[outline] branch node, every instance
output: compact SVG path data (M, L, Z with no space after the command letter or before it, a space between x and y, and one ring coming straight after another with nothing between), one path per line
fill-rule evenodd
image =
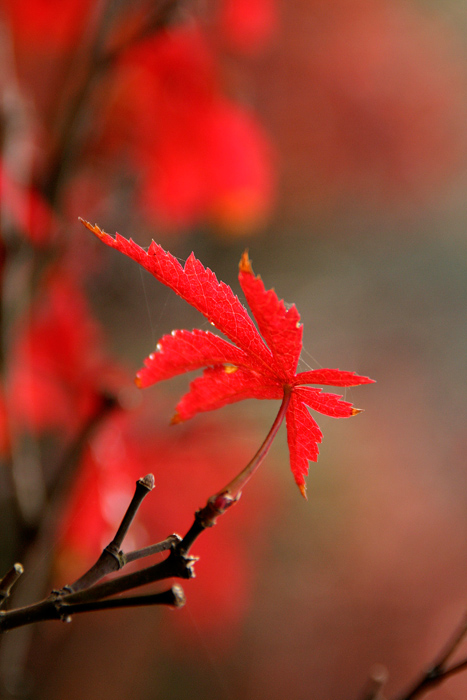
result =
M194 568L195 563L199 560L199 557L189 555L185 552L178 549L176 544L175 547L171 552L167 561L171 560L171 567L173 571L173 576L186 579L195 578L196 574Z
M19 563L15 563L0 581L0 607L2 606L6 599L10 596L11 590L18 580L24 571L23 565Z
M63 622L70 623L72 619L70 614L66 611L63 602L63 590L53 589L50 594L49 600L53 605L56 611L58 619L59 619Z
M116 561L118 566L118 570L124 567L126 563L126 559L124 553L120 550L112 543L111 543L105 547L104 551L111 555Z
M183 588L177 584L173 584L171 591L173 595L174 602L173 603L173 607L177 608L185 606L186 601L186 597Z
M149 490L150 492L155 486L155 481L154 476L151 472L144 477L138 480L137 484L138 483Z
M196 519L203 528L211 527L215 525L218 517L224 514L226 510L236 503L239 500L241 493L236 494L234 497L226 490L214 495L209 498L205 507L198 510L195 515Z

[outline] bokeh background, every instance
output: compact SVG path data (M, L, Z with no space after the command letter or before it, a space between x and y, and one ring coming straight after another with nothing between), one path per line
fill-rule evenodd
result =
M2 652L3 696L59 700L169 700L358 699L375 663L388 668L387 698L394 697L424 669L460 620L467 604L467 400L464 385L467 351L467 4L458 1L318 0L235 0L169 3L2 1L2 193L4 366L2 504L2 563L4 570L32 543L57 474L51 468L95 410L96 386L114 391L121 408L101 420L89 443L86 439L67 496L59 501L59 531L24 574L23 599L39 592L45 558L53 585L62 585L94 560L111 536L136 478L152 470L157 484L131 534L136 547L188 528L193 512L250 458L274 419L276 406L252 400L171 428L168 421L189 380L186 376L138 393L131 378L161 336L175 328L207 327L204 319L130 260L103 246L76 223L77 215L148 245L152 237L182 260L192 251L238 294L237 264L245 247L266 285L300 310L305 330L301 368L338 367L374 377L377 384L348 390L344 397L366 411L350 421L318 417L324 436L318 463L310 465L307 503L301 498L289 470L285 433L280 433L268 458L236 507L196 545L197 578L183 584L189 602L181 611L146 609L77 616L70 625L47 624L9 634ZM467 677L460 675L432 692L436 700L464 699ZM18 529L15 498L32 507L28 528ZM45 494L40 504L11 486L19 479Z

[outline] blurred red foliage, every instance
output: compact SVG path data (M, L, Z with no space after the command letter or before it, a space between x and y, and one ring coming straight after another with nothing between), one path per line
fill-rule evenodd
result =
M11 353L11 373L8 385L8 407L16 426L36 432L59 430L72 436L98 411L106 393L121 385L124 373L109 357L103 348L101 330L92 317L78 282L63 272L49 276L42 293L29 307L19 322Z
M67 0L61 3L54 0L1 0L0 7L9 25L13 35L16 47L19 51L34 52L55 52L72 48L82 35L87 25L89 13L95 4L92 0Z
M239 233L253 230L262 224L272 204L274 185L274 167L270 143L250 109L227 97L219 56L221 50L209 37L201 22L194 21L188 26L176 23L162 31L144 32L145 12L154 14L156 7L143 2L112 13L83 0L57 5L49 0L0 0L7 35L9 31L21 88L35 106L35 179L47 189L53 170L47 172L49 157L55 158L61 137L66 136L66 148L76 137L76 128L80 130L79 147L61 175L65 179L64 202L74 202L67 214L74 215L76 197L72 190L78 181L81 192L86 190L83 179L100 195L99 203L88 197L87 206L100 208L122 181L132 180L136 200L149 220L174 231L207 220L220 230ZM232 30L232 44L237 44L240 33L249 48L260 47L271 33L274 12L272 0L258 0L251 4L231 0L215 19L218 25ZM75 99L89 90L88 114L73 113Z
M241 231L245 228L249 230L262 221L271 204L273 188L273 171L270 145L260 127L248 110L224 96L219 89L219 76L215 56L199 27L180 28L155 37L124 53L114 75L111 93L104 106L97 149L119 158L123 148L139 175L140 199L146 210L166 226L186 226L206 217L224 228Z
M220 10L220 26L222 34L228 44L235 50L251 54L264 49L278 30L278 24L277 9L275 0L223 0Z

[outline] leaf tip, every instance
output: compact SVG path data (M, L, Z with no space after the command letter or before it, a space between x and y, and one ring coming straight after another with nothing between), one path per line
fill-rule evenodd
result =
M306 484L304 483L298 485L300 490L301 494L306 501L308 500L307 495Z
M138 388L141 389L143 388L143 384L141 378L138 373L135 377L134 380L135 383Z
M101 229L100 228L97 224L93 225L89 222L80 217L78 217L78 219L81 223L98 237L103 240L108 234Z
M353 407L351 410L350 415L353 416L354 416L362 412L364 412L364 409L361 409Z
M174 412L176 413L172 416L170 423L171 425L175 425L183 422L183 420L179 413L178 412Z
M249 258L248 249L245 249L245 250L242 255L239 265L239 271L244 273L248 273L252 274L253 272L251 264L251 260Z
M376 383L376 380L373 379L369 377L361 377L360 380L361 380L361 384L367 384Z

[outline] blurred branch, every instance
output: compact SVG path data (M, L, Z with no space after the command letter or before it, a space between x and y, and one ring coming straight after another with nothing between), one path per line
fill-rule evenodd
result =
M454 633L437 655L430 667L402 693L394 696L393 700L414 700L422 697L451 677L467 669L467 657L458 662L448 666L449 661L467 635L467 612L466 612ZM382 691L388 678L386 669L378 665L373 670L360 700L385 700Z
M448 667L448 662L466 636L467 632L467 613L464 613L463 618L451 637L443 648L439 653L427 671L417 680L412 685L409 689L401 694L396 696L393 700L413 700L421 697L446 680L467 668L467 658Z

